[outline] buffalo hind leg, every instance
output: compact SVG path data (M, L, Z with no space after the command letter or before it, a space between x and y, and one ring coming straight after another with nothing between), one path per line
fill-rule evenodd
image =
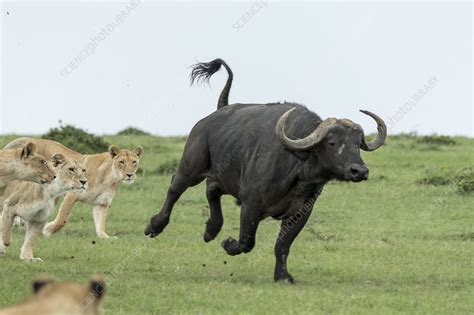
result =
M204 176L192 179L192 181L186 180L181 176L179 170L178 173L172 177L172 181L167 193L166 199L162 209L159 213L155 215L151 218L149 223L145 230L145 235L149 235L151 237L155 237L162 232L169 222L172 210L174 205L180 197L188 188L196 185L204 180Z
M241 210L240 221L240 231L239 240L235 240L234 238L230 237L223 241L221 244L228 254L232 256L244 253L250 252L253 248L255 244L256 233L259 223L261 219L261 213L260 211L246 205L247 204L242 204Z
M275 252L276 262L274 276L274 281L285 281L293 284L294 279L288 271L287 268L287 260L292 243L305 225L312 212L313 203L308 201L305 206L298 211L295 215L287 218L282 221L279 236L275 245Z
M204 241L208 242L212 240L217 236L221 229L223 224L223 218L221 204L221 199L222 193L217 184L208 180L207 183L206 195L209 203L210 211L210 217L206 224L204 235Z

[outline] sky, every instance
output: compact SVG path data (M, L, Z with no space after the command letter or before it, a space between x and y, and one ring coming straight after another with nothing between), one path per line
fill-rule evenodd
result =
M35 1L1 2L1 74L0 133L41 134L61 123L71 124L97 134L112 134L128 126L134 126L157 135L186 135L197 121L216 110L217 100L227 78L225 70L215 74L208 85L189 86L190 66L198 61L209 61L219 57L225 60L235 73L230 98L230 103L262 103L288 101L303 104L323 118L331 117L348 118L362 125L367 133L376 132L374 121L357 111L362 108L373 111L386 120L390 134L406 132L474 136L472 43L473 39L472 3L430 2L278 2L263 0L244 2L170 2L134 0L125 2Z

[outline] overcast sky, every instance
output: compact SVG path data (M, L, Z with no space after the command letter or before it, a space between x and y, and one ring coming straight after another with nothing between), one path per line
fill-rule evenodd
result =
M135 3L85 2L3 2L1 12L1 80L0 133L40 134L57 125L59 120L99 134L114 133L127 126L135 126L159 135L186 135L196 122L215 110L218 97L227 77L223 70L214 76L209 85L189 87L190 65L198 61L209 61L218 57L227 61L235 74L229 102L258 102L293 101L304 104L324 118L329 117L349 118L362 124L366 132L376 132L374 123L356 110L363 108L374 111L387 120L391 133L410 132L474 136L473 126L472 3L366 3L280 2L265 1L233 3L227 2L155 2L135 0Z

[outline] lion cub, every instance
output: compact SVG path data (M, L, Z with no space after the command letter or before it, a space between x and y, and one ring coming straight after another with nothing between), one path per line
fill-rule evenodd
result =
M105 292L106 285L103 276L93 276L87 284L65 283L58 283L48 277L43 276L34 281L32 285L33 289L33 296L28 300L20 304L8 307L4 309L0 309L0 315L29 315L44 314L67 315L98 315L102 314L102 303Z
M46 223L49 215L53 211L56 199L70 191L84 191L87 187L87 182L85 174L85 168L82 162L74 159L67 159L61 154L54 154L52 158L52 167L56 174L56 178L51 184L44 186L35 183L23 181L13 181L8 184L3 195L3 211L0 229L3 242L0 242L0 254L5 253L5 246L9 246L11 242L11 231L14 218L17 215L27 222L27 229L20 256L21 260L34 260L41 261L41 258L34 258L32 249L35 241Z

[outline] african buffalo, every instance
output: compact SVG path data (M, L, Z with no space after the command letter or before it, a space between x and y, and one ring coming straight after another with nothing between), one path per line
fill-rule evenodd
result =
M213 240L221 230L223 220L220 199L223 194L231 194L241 206L240 223L240 234L238 240L230 237L222 242L222 246L230 256L250 252L255 244L256 232L260 221L269 216L282 221L280 233L275 246L276 263L274 277L275 281L282 280L293 282L293 278L287 270L287 259L291 244L305 225L312 211L313 205L326 183L332 179L358 182L367 179L369 170L360 157L360 149L371 152L382 146L386 137L386 126L381 118L369 111L361 111L374 119L378 126L378 136L372 141L365 141L363 129L359 125L347 119L330 118L323 120L304 106L292 103L248 104L227 104L233 77L231 69L223 60L217 59L208 63L200 63L193 66L191 83L208 79L224 65L229 76L218 102L217 110L196 124L189 135L177 172L173 177L162 210L151 218L144 234L155 238L168 224L174 204L185 190L207 179L206 193L210 208L210 218L206 225L204 236L205 243Z

